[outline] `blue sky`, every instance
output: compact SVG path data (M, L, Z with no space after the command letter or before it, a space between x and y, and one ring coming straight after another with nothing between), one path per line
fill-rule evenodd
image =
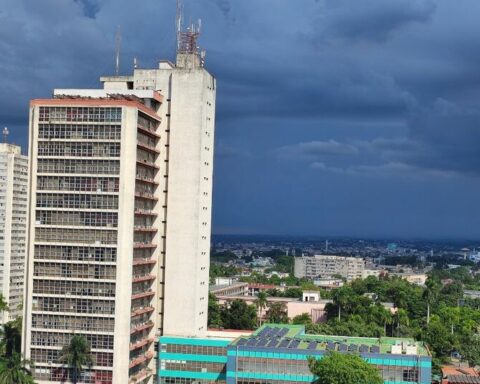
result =
M480 189L480 28L480 1L472 0L184 0L187 20L203 19L202 46L207 49L207 67L218 79L214 212L214 233L385 237L480 238L480 216L478 200ZM135 56L142 67L153 67L160 58L173 58L175 0L45 0L39 1L1 0L0 17L0 81L0 124L10 127L12 142L27 144L28 99L49 96L54 87L99 87L98 76L113 73L116 27L122 26L121 73L130 73Z

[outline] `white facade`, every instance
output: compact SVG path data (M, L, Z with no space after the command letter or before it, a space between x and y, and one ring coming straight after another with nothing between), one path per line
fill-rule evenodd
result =
M26 243L26 232L28 172L28 158L22 155L20 146L1 143L0 148L0 292L8 304L9 310L4 312L0 315L0 325L21 315L22 311L25 265Z
M357 278L362 278L362 274L365 268L365 262L363 258L323 255L316 255L314 256L304 256L295 258L294 267L294 273L295 277L302 278L316 279L319 278L333 278L337 276L341 276L349 281L353 280Z
M38 383L54 383L62 380L57 354L68 341L72 332L82 333L89 339L97 363L84 379L87 383L104 384L151 383L155 369L153 340L156 335L203 336L207 329L207 322L215 102L215 79L195 61L180 59L178 65L162 62L158 69L137 69L132 76L103 77L104 90L55 90L55 99L33 101L31 111L30 151L33 155L31 165L31 191L27 295L24 354L36 362L35 375ZM78 123L78 115L89 118ZM108 122L104 116L115 117Z

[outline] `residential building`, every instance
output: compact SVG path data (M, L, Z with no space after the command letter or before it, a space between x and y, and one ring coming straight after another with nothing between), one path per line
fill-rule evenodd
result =
M480 376L474 368L464 367L446 366L442 366L441 369L442 375L441 384L480 384Z
M91 344L95 365L82 375L81 382L100 384L152 383L155 364L154 340L156 335L201 336L207 332L207 322L215 104L216 80L204 68L196 43L197 32L189 31L180 34L176 65L163 60L157 69L135 69L131 76L102 77L103 89L56 89L52 99L32 100L30 111L30 177L29 240L23 352L26 357L35 361L34 376L37 383L57 383L67 380L68 370L58 360L62 347L68 344L73 333L84 335Z
M323 255L317 255L313 256L309 256L295 257L294 268L295 277L300 278L317 279L334 278L340 276L349 281L359 278L362 278L365 267L365 262L363 258Z
M296 325L266 324L253 334L238 337L231 341L227 339L221 341L193 338L186 339L161 337L160 341L159 366L159 384L188 383L205 383L218 382L228 384L272 383L277 384L287 384L312 383L315 379L309 369L307 360L309 356L320 359L329 351L336 351L340 353L357 353L365 360L379 369L385 383L394 384L412 383L423 384L431 384L431 357L423 343L403 338L365 338L306 334L303 326Z
M326 305L333 302L330 300L321 299L319 295L315 295L307 291L306 292L301 299L284 297L277 297L267 296L267 306L261 310L258 314L262 319L266 320L269 306L274 303L278 303L283 304L289 320L291 320L295 317L306 313L309 315L313 323L323 323L327 321ZM235 300L241 300L245 302L249 305L255 305L257 298L256 296L248 296L240 295L236 296L232 295L216 295L219 305L228 305ZM309 299L313 296L313 300Z
M16 318L22 315L22 309L24 286L26 243L27 193L28 183L28 158L21 154L21 147L3 142L0 146L0 292L8 305L9 310L0 314L0 325Z

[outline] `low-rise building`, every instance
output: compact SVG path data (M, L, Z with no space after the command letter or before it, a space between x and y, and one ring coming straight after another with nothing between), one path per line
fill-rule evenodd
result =
M477 371L473 368L464 367L446 366L441 367L442 377L441 384L480 384L480 377Z
M311 279L322 278L334 278L340 276L349 281L359 278L362 278L365 267L365 260L362 258L325 255L317 255L313 256L304 256L295 258L294 267L294 273L296 278L307 278Z
M216 382L228 384L270 383L281 384L313 383L315 379L308 367L308 356L320 359L331 350L341 353L356 352L366 361L378 368L385 383L396 384L412 383L431 384L431 358L423 343L410 339L388 338L364 338L305 334L305 327L298 325L267 324L252 334L211 338L184 338L161 336L159 344L158 384L189 383L209 383Z
M248 289L249 285L248 283L238 282L239 283L228 284L214 285L209 287L209 292L214 294L216 296L244 296L248 294Z

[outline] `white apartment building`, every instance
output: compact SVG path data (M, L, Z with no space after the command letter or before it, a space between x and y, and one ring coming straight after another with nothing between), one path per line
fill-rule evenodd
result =
M361 278L365 267L365 262L363 258L347 257L327 255L317 255L313 256L309 256L295 257L294 268L294 275L298 278L304 278L315 279L319 278L324 279L329 279L340 276L350 281L357 278Z
M23 292L24 284L26 245L27 192L28 184L28 158L21 154L21 147L3 142L0 146L0 288L0 292L8 304L9 310L0 314L0 325L22 315Z
M109 384L152 383L155 366L154 337L160 335L203 336L207 330L207 323L216 83L214 77L205 70L195 45L195 51L179 49L176 64L162 61L157 69L135 69L132 76L102 77L103 89L96 90L84 89L55 90L53 99L32 100L30 115L30 207L28 264L23 351L26 357L35 361L34 376L37 383L57 383L66 380L68 372L58 361L61 348L68 343L73 333L84 335L91 344L95 364L82 378L82 383Z

